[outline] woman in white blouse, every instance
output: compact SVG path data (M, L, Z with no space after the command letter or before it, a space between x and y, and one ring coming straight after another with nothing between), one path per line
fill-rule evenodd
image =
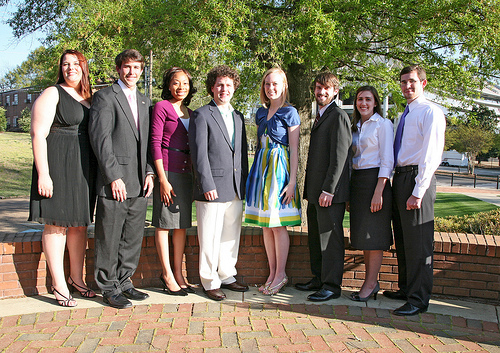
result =
M363 250L366 270L365 280L359 292L352 293L351 300L366 302L373 295L375 300L380 287L378 281L378 275L383 257L383 250L388 250L392 243L391 218L392 199L389 178L393 168L393 127L391 121L381 116L381 104L379 96L375 88L371 86L363 86L357 90L356 95L352 129L353 133L353 170L351 181L350 214L351 244L354 248Z

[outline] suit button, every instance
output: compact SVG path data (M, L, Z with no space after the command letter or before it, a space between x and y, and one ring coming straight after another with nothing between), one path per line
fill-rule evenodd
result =
M184 163L186 164L187 162L185 159Z

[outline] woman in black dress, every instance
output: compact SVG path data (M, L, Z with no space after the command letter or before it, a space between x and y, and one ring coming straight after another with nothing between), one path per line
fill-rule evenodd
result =
M95 297L95 293L86 286L83 279L83 270L87 239L87 227L92 222L95 200L95 175L97 170L94 156L90 146L87 128L91 96L87 59L80 52L73 50L66 50L60 58L58 80L56 85L46 89L35 102L33 107L31 129L34 163L30 202L30 220L45 224L42 239L43 249L52 279L52 290L59 305L72 307L78 304L70 295L68 285L72 290L76 290L84 297ZM66 285L63 260L66 244L68 249L70 264L70 274Z

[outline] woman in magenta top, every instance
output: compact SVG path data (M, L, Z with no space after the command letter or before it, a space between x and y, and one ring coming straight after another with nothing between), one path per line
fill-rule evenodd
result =
M151 129L151 140L150 147L157 174L153 195L153 211L152 224L156 227L155 236L157 249L162 266L162 272L160 279L167 293L173 295L186 295L195 291L187 283L182 273L182 264L187 228L191 227L192 194L193 182L188 134L189 121L192 111L187 108L196 89L193 87L192 78L188 71L174 66L164 74L161 96L164 100L157 103L153 110ZM172 228L173 260L173 272L170 266L168 232Z

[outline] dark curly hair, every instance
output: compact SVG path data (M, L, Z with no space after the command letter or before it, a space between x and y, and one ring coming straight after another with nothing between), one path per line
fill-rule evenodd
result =
M192 76L190 74L187 70L179 67L172 67L164 73L163 78L163 84L158 88L162 89L161 98L164 100L168 100L173 97L169 88L172 77L177 73L182 72L188 77L189 83L189 92L185 99L184 97L183 103L186 107L189 105L193 96L197 91L193 84Z
M81 52L72 49L68 49L63 52L59 60L58 78L56 83L60 84L65 82L62 65L65 55L72 55L76 56L79 62L82 72L82 77L80 83L80 89L79 93L83 98L89 102L91 101L92 95L89 76L89 71L87 59L85 57Z
M208 72L205 84L206 84L206 88L209 94L214 97L212 90L218 77L228 77L233 80L234 88L235 90L239 87L240 83L240 79L237 71L233 69L226 65L221 65L215 67Z

